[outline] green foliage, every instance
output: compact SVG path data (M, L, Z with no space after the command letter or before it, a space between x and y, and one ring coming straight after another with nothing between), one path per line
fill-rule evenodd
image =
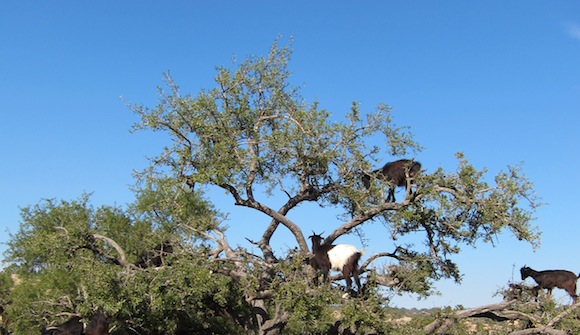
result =
M331 332L410 334L430 320L424 319L401 322L392 315L382 293L414 292L423 297L434 293L433 283L445 277L460 282L462 274L452 258L465 246L494 242L494 238L505 230L537 247L540 235L530 223L539 202L520 167L510 167L493 178L472 165L459 153L457 171L423 171L405 197L397 203L384 202L391 184L373 175L370 188L363 187L361 178L389 160L422 150L405 127L397 126L392 120L390 107L380 103L374 111L364 116L356 102L342 120L314 102L307 104L290 81L288 66L292 51L290 47L279 47L276 41L265 57L250 57L233 69L218 66L214 87L185 96L167 73L165 77L166 89L159 89L160 101L156 108L132 107L142 120L133 129L164 132L171 143L151 162L151 166L137 175L136 201L125 209L109 206L91 207L88 194L75 201L48 200L22 210L22 221L18 233L10 237L6 257L13 265L3 271L0 283L1 302L7 303L11 329L22 334L56 321L55 316L63 312L80 314L85 318L98 308L111 317L117 333L164 334L187 333L247 334L283 331L289 334L319 334ZM306 201L336 209L343 221L327 237L326 244L353 231L363 232L366 222L382 221L396 250L372 255L363 269L367 271L364 296L347 298L332 284L315 285L313 269L308 265L309 248L301 226L291 220L289 213ZM233 203L264 213L270 221L259 241L252 241L262 254L231 248L222 225L221 204L212 204L196 185L218 187L232 197ZM282 225L295 237L297 248L279 258L274 255L269 241ZM134 265L138 259L157 256L163 261L145 268ZM386 256L390 261L382 270L373 268L374 260ZM153 250L162 243L170 243L173 249L169 254ZM17 274L21 284L7 282L8 274ZM268 197L276 197L270 206ZM417 244L404 241L423 241Z
M382 217L394 240L408 236L423 236L424 248L414 245L401 245L397 250L397 257L401 262L401 268L410 268L408 262L416 263L412 268L425 270L425 278L437 279L451 278L460 283L461 273L450 257L461 252L462 245L474 246L479 242L493 243L497 235L505 229L511 230L518 239L528 241L534 246L539 246L539 232L529 223L532 219L532 212L539 204L533 193L532 185L521 173L520 168L510 167L509 172L500 172L496 177L496 185L492 186L486 182L485 171L477 171L462 155L458 153L459 165L457 172L449 174L440 169L430 174L423 174L417 181L419 186L414 201L400 210L384 213ZM528 202L527 207L521 205L522 201Z
M157 334L161 333L172 334L187 330L192 333L216 333L243 334L252 324L251 310L243 298L243 293L240 287L232 278L213 271L205 262L204 258L195 259L193 253L189 257L177 258L168 267L147 269L128 275L122 279L123 283L120 296L125 297L117 312L117 318L121 320L127 320L127 326L136 329L143 334Z
M398 127L392 120L389 106L381 103L373 113L363 116L356 102L342 122L316 103L306 104L296 88L290 84L290 74L287 68L292 49L274 44L265 57L251 57L240 63L236 69L218 67L214 87L194 95L183 95L170 77L166 77L168 91L160 90L160 103L154 110L135 105L134 110L142 119L134 128L165 132L175 145L165 148L145 174L154 179L215 185L222 188L233 197L236 204L259 210L272 218L272 227L267 229L263 240L268 241L280 223L292 232L301 251L307 253L308 247L300 227L286 216L302 202L311 201L341 209L345 222L329 235L330 240L353 230L361 231L365 221L382 220L394 239L410 236L424 240L424 246L398 244L397 252L391 255L404 268L420 269L424 277L417 280L425 284L398 286L425 294L431 291L426 285L431 281L443 278L461 279L460 271L452 258L465 245L475 246L477 242L493 243L495 236L508 228L518 239L527 241L536 247L539 243L539 233L530 224L533 212L539 204L534 194L532 185L521 172L520 167L510 167L508 172L499 172L492 186L485 170L476 170L461 154L457 154L459 168L452 174L439 169L416 178L417 191L401 205L384 203L389 184L375 180L368 191L362 186L361 177L372 170L376 163L385 161L385 155L401 156L421 149L405 127ZM265 190L267 195L280 195L289 199L278 211L254 194L256 189ZM262 245L265 254L269 247Z
M281 48L275 43L266 57L252 57L241 63L235 71L219 66L214 88L201 91L195 96L181 94L178 87L167 74L166 78L168 92L161 90L160 103L154 110L135 105L134 110L141 118L141 122L135 126L135 130L144 129L167 132L175 145L167 148L155 161L153 175L171 173L175 177L188 178L196 183L217 185L237 194L251 199L253 183L258 183L265 186L268 193L280 188L291 194L301 189L304 183L315 185L337 184L312 200L323 202L327 200L342 201L343 196L355 182L353 171L371 167L363 160L370 154L366 152L366 141L378 133L384 135L384 143L392 154L401 155L418 147L403 129L392 124L389 106L380 105L374 114L362 119L357 104L353 105L351 113L347 114L348 123L337 123L326 110L320 109L317 102L306 104L300 96L299 91L289 83L290 74L287 67L291 54L290 48ZM375 156L378 152L378 148L374 147L370 150ZM350 210L351 204L345 201L346 210Z
M176 242L181 236L176 234L170 235L160 225L146 224L148 215L143 215L137 225L133 225L131 216L117 208L105 207L94 209L88 205L88 196L83 196L80 200L72 202L47 200L42 204L23 209L23 220L19 232L11 239L7 253L14 264L2 273L2 300L11 302L7 309L11 329L18 333L27 333L32 329L38 329L51 323L66 321L66 317L55 317L64 313L75 313L88 317L97 309L103 310L113 321L120 334L134 328L142 334L172 334L178 331L242 334L253 327L251 310L244 298L243 289L228 275L223 273L223 264L208 262L207 249L193 246L182 248L176 245L173 255L167 256L165 267L140 269L129 263L119 262L120 254L116 247L95 238L96 234L107 234L125 247L129 253L127 258L135 260L142 248L139 244L151 245L153 241L136 241L133 233L139 237L146 236L154 240L161 241L168 236ZM198 204L188 203L193 217L213 213L211 208L203 209L205 202ZM10 286L9 273L17 273L20 283ZM212 218L204 218L208 223Z
M314 274L308 273L304 267L305 259L298 254L288 260L288 262L282 262L276 265L275 269L276 275L271 284L270 288L273 292L274 298L270 309L281 308L289 313L288 318L284 327L284 333L291 334L311 334L326 333L334 321L332 311L335 306L340 306L340 299L336 291L331 289L329 285L323 285L317 288L313 287Z
M131 211L141 220L151 223L153 229L158 233L162 233L168 236L175 234L189 234L193 231L200 232L211 230L217 228L222 215L216 210L212 204L207 201L199 191L193 191L184 184L177 180L165 178L147 179L144 186L135 190L137 200L135 204L131 206Z
M362 299L349 299L342 304L341 313L341 325L346 329L350 329L352 332L365 334L370 332L387 333L392 333L393 327L390 323L390 318L387 310L386 310L382 299L372 292L371 292Z

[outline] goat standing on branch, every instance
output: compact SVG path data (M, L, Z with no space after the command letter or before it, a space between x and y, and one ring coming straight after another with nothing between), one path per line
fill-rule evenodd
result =
M536 271L526 266L525 266L520 269L522 280L524 280L528 277L532 277L538 285L534 289L536 296L539 289L547 289L547 296L548 302L551 298L551 293L553 288L555 287L563 289L572 297L575 303L578 297L576 293L576 283L579 276L567 270L552 270Z
M387 202L395 202L395 189L397 186L404 187L407 189L406 193L409 194L412 181L421 171L421 163L412 160L404 159L386 163L381 169L374 170L370 175L365 173L362 179L365 188L370 189L371 176L372 177L383 180L390 184L389 193L388 192Z
M320 243L323 239L321 234L314 234L309 237L312 241L312 252L314 255L311 259L311 265L322 272L324 282L328 281L329 269L340 271L344 276L347 286L347 291L351 291L352 281L351 277L354 277L359 293L361 290L361 285L359 277L360 268L357 264L365 250L358 251L355 246L348 244L326 245Z

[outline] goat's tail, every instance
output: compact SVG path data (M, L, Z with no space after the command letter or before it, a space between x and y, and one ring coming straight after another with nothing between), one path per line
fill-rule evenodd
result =
M361 256L365 254L365 249L362 249L357 252L360 253ZM580 273L579 276L580 278Z

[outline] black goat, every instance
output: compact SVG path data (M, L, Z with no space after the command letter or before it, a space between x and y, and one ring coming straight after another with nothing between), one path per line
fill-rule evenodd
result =
M551 294L553 287L564 289L573 299L575 303L578 297L576 293L576 283L579 276L567 270L552 270L536 271L526 266L525 266L520 269L522 280L524 280L528 277L532 277L538 285L534 288L535 294L541 289L547 289L547 294L548 302L551 298Z
M170 241L166 241L159 244L151 251L145 252L140 255L140 256L134 264L138 267L143 268L147 268L152 266L157 267L162 265L165 257L169 254L173 253L173 246Z
M324 281L328 281L329 271L330 269L342 272L347 285L347 291L351 291L352 281L351 277L353 276L360 293L361 287L359 276L360 270L358 266L358 262L364 251L359 251L354 246L349 244L327 245L321 245L322 236L314 233L309 237L312 241L312 250L313 256L311 259L311 265L322 272Z
M386 164L380 169L375 170L370 174L364 174L362 178L363 184L367 189L370 188L371 177L383 180L390 184L389 193L388 192L387 202L395 202L395 188L398 186L410 187L407 183L407 177L411 180L417 176L421 170L421 163L413 160L405 159L394 161Z
M89 322L85 327L81 320L81 316L72 316L70 319L63 323L55 326L50 326L42 329L40 334L47 335L105 335L109 334L109 324L107 318L102 312L98 311L91 318Z
M101 312L97 311L91 318L89 322L85 328L85 335L104 335L109 334L109 325L107 317Z
M6 314L5 316L5 311L3 307L4 306L0 306L0 334L8 334L7 328L8 322Z
M44 335L82 335L83 331L83 324L80 316L74 316L70 318L70 319L63 323L58 325L44 328L40 331Z

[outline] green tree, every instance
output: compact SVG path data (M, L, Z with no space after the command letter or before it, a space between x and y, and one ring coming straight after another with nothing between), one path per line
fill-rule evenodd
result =
M456 171L423 172L399 202L385 202L390 184L375 177L367 190L361 179L387 158L403 157L422 150L406 128L393 123L388 105L381 104L372 112L363 116L356 102L341 122L316 103L306 103L291 83L288 67L292 49L274 44L265 57L249 57L234 69L218 67L214 87L193 95L183 94L169 75L165 75L166 89L160 89L160 103L153 109L138 105L131 108L141 117L134 129L162 132L170 142L140 175L136 189L137 200L125 210L107 206L92 208L86 195L73 202L49 200L23 210L20 231L9 239L7 257L14 265L3 272L16 273L21 283L3 291L13 332L21 333L47 325L64 312L87 316L96 309L103 309L112 319L117 333L163 334L222 333L292 334L359 333L376 332L393 333L394 327L386 309L385 294L412 292L425 296L433 293L433 283L442 278L462 279L453 257L465 246L493 242L493 237L506 230L536 247L540 236L530 224L537 202L531 184L516 166L499 173L490 185L484 171L478 171L459 153ZM393 250L371 255L361 267L366 274L364 294L359 298L345 299L341 291L330 285L314 286L314 271L308 266L309 248L304 231L311 228L293 221L289 214L307 202L338 210L343 221L329 233L324 243L331 243L344 234L364 231L366 223L380 221L388 228L393 243L408 234L424 240L425 247L400 244ZM265 214L270 220L266 230L254 242L260 254L232 247L223 224L226 215L200 193L198 185L216 187L225 191L234 204ZM174 252L164 255L161 263L146 267L137 266L139 258L165 242L171 243ZM291 232L296 246L283 255L274 255L271 238L283 230ZM375 266L377 259L389 259L389 266ZM231 225L245 224L229 216Z
M215 87L201 91L195 95L183 94L167 73L165 79L167 90L160 90L160 104L152 109L138 105L133 108L142 120L134 128L162 132L168 136L172 144L163 150L143 176L154 180L159 177L179 180L188 185L212 185L225 190L235 204L266 214L272 220L259 239L253 242L260 248L262 254L259 259L252 256L252 265L263 273L255 285L261 289L248 300L266 307L260 323L263 334L273 322L279 329L290 323L297 307L289 307L262 293L272 289L278 272L270 270L283 261L274 255L270 243L272 236L282 229L287 229L293 235L299 254L307 255L309 250L303 226L291 220L288 214L303 203L312 202L341 210L344 221L328 234L325 243L331 243L342 235L363 230L366 222L380 220L388 228L394 241L405 235L421 236L427 248L399 245L395 250L373 255L363 265L364 270L373 270L375 283L396 292L407 291L425 295L432 293L432 283L442 278L461 279L461 274L452 257L460 252L462 246L482 242L491 243L496 235L506 230L537 247L539 234L530 223L535 208L539 205L531 184L522 173L520 167L510 167L496 176L493 185L486 181L485 171L476 170L461 153L457 153L458 165L456 171L448 172L441 169L423 175L416 180L417 187L400 202L384 202L389 184L375 178L369 190L362 186L361 177L371 172L376 164L388 157L404 156L421 150L406 128L394 125L388 105L380 104L373 113L362 116L358 104L354 103L342 122L315 103L307 104L290 81L290 73L287 67L291 54L290 47L279 47L276 42L265 57L249 57L235 69L218 67ZM228 259L248 258L246 251L229 249L223 256ZM225 235L213 235L217 250L228 250ZM380 257L391 258L391 265L384 269L372 267L373 262ZM241 279L247 276L246 262L232 262ZM287 198L282 206L274 207L268 204L273 199ZM377 138L381 138L380 145L371 145Z
M9 240L7 256L14 265L4 270L3 277L12 275L18 281L2 292L10 322L9 327L14 333L29 333L55 323L66 321L70 315L76 314L88 318L95 310L102 310L109 316L117 334L167 334L212 333L245 334L254 327L250 304L245 301L242 287L224 272L227 265L207 262L210 255L203 241L177 227L171 222L187 217L186 224L206 230L219 215L210 205L197 194L190 192L177 197L167 197L169 185L161 180L156 186L149 185L138 192L138 199L128 212L114 207L105 206L95 209L89 205L89 197L85 195L77 201L63 201L47 200L38 205L23 209L20 230ZM168 240L173 246L173 253L167 255L159 266L139 267L135 265L138 258L155 249L155 245Z

